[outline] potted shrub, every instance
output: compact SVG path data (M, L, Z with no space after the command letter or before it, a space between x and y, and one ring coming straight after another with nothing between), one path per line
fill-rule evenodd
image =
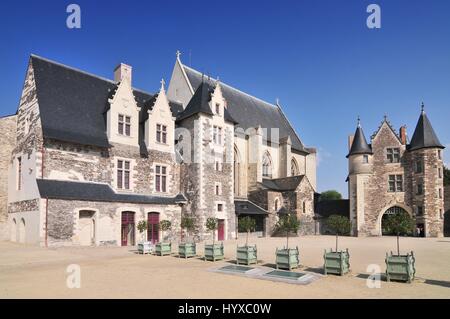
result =
M349 253L347 248L345 251L338 251L338 241L339 235L349 235L351 228L351 224L348 218L338 215L331 215L326 222L327 227L336 235L336 249L333 253L332 248L328 253L325 249L324 256L324 274L326 275L329 273L339 275L343 275L348 272L350 267L349 260Z
M138 244L138 252L141 254L145 254L152 253L152 246L151 242L147 241L145 241L145 233L143 232L147 231L148 225L147 221L146 220L142 220L137 224L137 228L141 236L141 240Z
M411 283L415 276L415 258L413 252L402 255L400 253L399 237L412 234L414 226L414 221L407 212L403 211L402 212L398 212L387 217L384 226L388 232L396 235L397 239L397 254L390 253L390 255L386 254L386 273L387 281L396 280Z
M163 240L160 242L156 244L155 249L156 254L162 256L171 254L171 243L169 242L164 242L164 235L163 237L162 235ZM160 222L160 229L162 233L163 236L164 232L169 230L171 227L171 222L167 220L163 220L161 221Z
M179 244L179 257L187 258L190 257L196 256L196 245L194 241L190 242L187 242L188 237L187 239L186 237L186 242L182 243ZM187 237L189 236L190 232L194 230L195 226L193 217L188 216L184 216L181 221L181 228L185 230L186 236Z
M298 268L299 264L299 252L298 247L294 248L289 248L289 232L297 233L300 223L297 218L295 214L288 214L282 217L281 217L276 226L277 229L281 232L286 233L286 238L287 242L286 247L280 249L276 248L276 267L277 269L281 268L290 270L294 268Z
M204 259L209 261L213 261L220 260L224 259L224 250L223 243L222 241L219 245L215 243L215 232L218 228L218 222L217 218L208 218L206 222L206 226L207 230L211 231L213 236L213 244L211 245L205 244L205 255Z
M248 245L249 233L255 230L256 226L256 221L252 217L246 216L238 220L238 226L240 229L240 231L246 231L246 241L245 245L237 248L237 253L236 262L239 266L239 264L244 264L248 265L257 263L257 251L256 244L251 246Z

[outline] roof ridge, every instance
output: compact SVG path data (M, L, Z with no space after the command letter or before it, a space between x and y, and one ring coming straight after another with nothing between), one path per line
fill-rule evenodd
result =
M104 77L88 72L75 67L70 66L50 59L39 56L35 54L31 54L30 56L44 61L50 63L57 65L66 69L68 69L89 76L114 84L118 85L120 83ZM135 91L153 96L156 93L151 93L147 91L140 89L132 87L132 90Z
M228 84L221 81L220 80L221 85L227 86L229 88L239 92L243 94L249 96L247 97L253 98L262 102L272 107L277 107L277 105L275 104L270 103L257 97L234 87ZM191 67L182 64L182 66L188 68L188 69L197 73L200 75L202 75L202 73L197 70L196 70Z

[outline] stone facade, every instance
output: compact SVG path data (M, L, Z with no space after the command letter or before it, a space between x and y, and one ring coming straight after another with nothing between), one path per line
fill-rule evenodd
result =
M0 118L0 130L2 133L0 136L0 207L0 240L5 240L10 238L10 229L7 222L8 220L7 200L8 196L8 170L10 163L11 153L15 146L16 134L16 116L7 116L9 117Z
M442 152L441 148L424 148L411 151L406 143L406 135L403 137L397 134L390 123L385 119L378 130L371 138L371 152L363 153L349 154L349 176L348 181L350 205L350 216L353 227L353 234L359 236L377 236L382 234L382 219L387 211L394 208L403 210L410 214L415 220L418 228L423 228L425 237L438 237L443 235L443 183L442 174L438 177L439 171L443 169ZM388 150L394 149L399 151L399 161L391 162L388 157ZM396 175L395 189L391 189L389 179ZM417 171L417 163L421 163L422 169ZM422 194L418 193L418 188L423 189ZM402 127L402 134L406 134L406 130Z

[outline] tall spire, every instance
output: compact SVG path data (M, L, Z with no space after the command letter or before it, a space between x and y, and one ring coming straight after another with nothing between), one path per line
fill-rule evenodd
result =
M410 144L407 148L411 151L426 148L438 148L442 149L445 148L440 142L424 110L424 103L422 103L421 108L421 114L420 116Z
M347 158L351 156L351 155L364 154L373 154L371 147L368 144L361 126L361 122L359 116L358 118L358 122L357 127L349 154L348 153Z

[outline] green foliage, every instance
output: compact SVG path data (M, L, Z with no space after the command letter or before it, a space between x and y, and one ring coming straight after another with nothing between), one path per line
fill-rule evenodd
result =
M256 228L256 221L255 219L250 217L251 216L245 216L247 217L243 217L239 218L238 225L240 233L241 232L251 232L255 230Z
M140 233L142 233L147 230L148 226L148 224L146 220L142 220L137 224L137 228Z
M296 215L294 214L288 214L286 215L281 217L277 223L276 225L277 229L283 232L289 233L290 232L297 232L300 226L300 222L298 220Z
M351 224L350 220L346 217L338 215L332 215L326 220L326 224L328 227L334 234L339 235L347 235L350 233L351 229Z
M329 191L322 192L319 198L319 201L332 200L338 200L342 199L342 194L335 190L327 190Z
M214 231L218 229L218 220L219 219L210 217L211 218L208 218L206 222L206 226L207 230L212 231Z
M444 166L444 186L449 186L450 184L450 169L448 169L448 168Z
M404 211L402 211L388 216L384 222L383 225L387 232L394 234L398 236L403 236L412 234L415 225L414 220L410 217L408 213Z
M170 229L171 227L171 222L168 220L161 220L160 223L160 227L162 231L166 231Z
M195 226L194 219L192 217L188 216L183 216L182 220L181 221L181 228L187 230L187 231L191 231L194 230Z

